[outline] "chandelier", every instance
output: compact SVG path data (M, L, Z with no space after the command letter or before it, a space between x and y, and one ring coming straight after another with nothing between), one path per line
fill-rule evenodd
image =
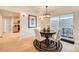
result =
M48 6L44 6L46 7L46 10L44 14L42 15L46 18L49 18L50 17L50 13L48 13L48 9L47 11Z

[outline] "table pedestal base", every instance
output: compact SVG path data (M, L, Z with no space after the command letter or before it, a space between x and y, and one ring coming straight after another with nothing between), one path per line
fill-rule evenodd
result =
M62 45L60 41L58 48L56 45L57 43L51 40L49 40L49 45L44 44L46 43L45 40L41 41L41 42L37 40L33 40L35 41L33 43L35 48L40 51L45 52L57 52L61 51L62 47Z

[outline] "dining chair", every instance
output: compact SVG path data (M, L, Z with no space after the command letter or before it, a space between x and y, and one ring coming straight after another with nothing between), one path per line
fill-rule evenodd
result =
M41 41L45 38L42 38L39 30L38 29L34 29L35 35L35 39L36 39L40 41Z
M52 39L55 43L56 41L56 50L60 45L60 41L61 37L60 32L58 29L56 33L53 37L52 35L51 41Z
M57 49L60 45L60 43L61 37L59 29L56 37L56 40L57 44L56 42Z

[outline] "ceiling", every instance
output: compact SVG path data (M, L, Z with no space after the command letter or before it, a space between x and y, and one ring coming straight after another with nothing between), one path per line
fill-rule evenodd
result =
M1 11L2 10L5 10L17 13L23 13L21 12L30 13L28 12L32 13L35 13L41 15L43 15L43 12L44 14L46 9L45 6L0 6ZM79 7L77 6L50 6L49 5L48 10L51 15L59 15L69 13L73 13L77 12L78 13L79 11Z

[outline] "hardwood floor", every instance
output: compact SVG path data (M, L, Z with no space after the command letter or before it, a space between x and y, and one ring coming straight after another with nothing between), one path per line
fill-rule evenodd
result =
M23 52L25 51L29 52L33 52L38 51L34 48L33 44L33 40L29 38L21 39L18 37L14 37L10 38L0 38L0 52Z
M35 40L31 37L26 38L22 39L21 39L18 37L8 37L6 38L0 38L0 52L37 52L37 51L33 45L33 40ZM61 41L61 42L63 46L63 48L61 52L72 52L76 51L76 48L75 50L74 45L66 42Z

